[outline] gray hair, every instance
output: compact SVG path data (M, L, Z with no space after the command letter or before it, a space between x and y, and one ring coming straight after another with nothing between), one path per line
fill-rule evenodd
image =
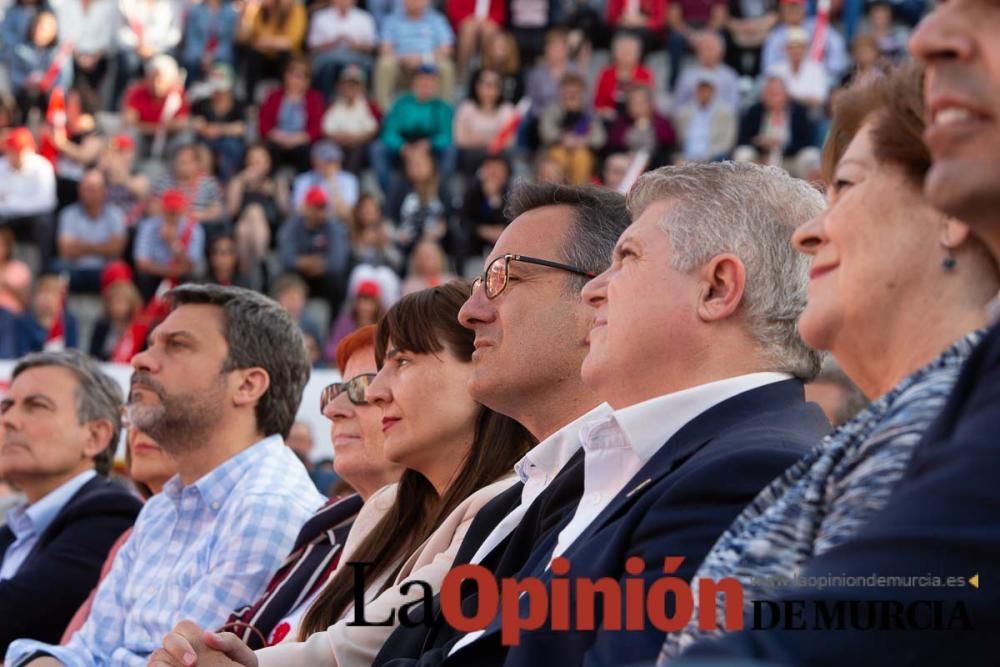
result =
M46 367L58 367L70 371L77 380L76 395L77 422L82 425L89 422L108 420L112 426L110 438L104 449L94 457L95 470L100 474L107 477L111 469L122 425L122 406L125 398L119 384L100 369L96 362L78 350L41 351L27 355L18 361L12 375L12 379L33 368Z
M509 195L505 213L509 221L531 210L549 206L568 206L573 212L573 223L568 231L560 253L560 261L596 274L602 273L610 266L612 253L618 239L631 222L624 196L609 189L592 186L574 186L521 181L514 186ZM577 296L589 278L568 274L569 278L567 285L567 290Z
M304 337L300 327L277 302L259 293L247 289L207 284L185 284L166 293L173 308L186 304L218 306L222 311L223 333L229 353L223 365L223 372L258 367L269 373L270 385L257 404L255 412L258 431L266 435L279 434L287 438L300 404L305 386L310 376L311 367Z
M731 253L740 258L746 269L746 283L741 306L751 334L775 370L789 373L806 381L816 376L820 369L821 355L807 347L798 334L798 318L805 306L809 258L795 251L790 241L796 227L819 214L824 209L824 199L818 190L775 167L763 167L750 163L722 162L664 167L643 175L629 193L627 202L632 218L638 218L647 207L658 201L669 200L673 205L659 224L670 237L673 251L673 267L681 271L690 271L722 253Z

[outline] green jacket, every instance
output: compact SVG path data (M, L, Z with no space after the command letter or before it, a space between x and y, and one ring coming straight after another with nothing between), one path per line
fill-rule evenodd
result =
M383 122L381 137L384 144L394 152L398 152L406 143L426 138L434 149L444 149L452 144L453 111L450 104L439 98L433 98L421 103L410 93L406 93L395 102Z

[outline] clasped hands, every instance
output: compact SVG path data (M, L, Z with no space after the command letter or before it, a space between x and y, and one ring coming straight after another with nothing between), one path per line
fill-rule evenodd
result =
M191 621L182 621L164 638L162 647L152 652L147 667L258 667L258 661L254 652L241 640L235 634L228 632L217 633L204 630Z

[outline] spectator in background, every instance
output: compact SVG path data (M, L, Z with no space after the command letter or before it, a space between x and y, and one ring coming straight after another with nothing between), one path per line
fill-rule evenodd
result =
M416 243L422 240L429 240L439 243L444 247L451 247L452 240L449 234L445 206L440 196L440 177L430 153L417 150L407 154L405 168L405 173L411 190L403 200L400 208L397 240L405 256L409 256Z
M498 72L501 77L500 91L502 100L515 104L524 96L524 74L522 70L519 46L510 32L499 31L490 35L484 42L480 62L482 68Z
M60 270L68 270L70 291L96 293L100 290L100 274L108 262L120 258L125 248L127 233L124 212L113 204L108 203L106 186L103 174L98 170L94 169L85 173L79 184L79 202L63 209L59 216L58 246Z
M398 274L402 274L403 258L394 242L396 231L392 222L384 217L380 201L373 194L365 193L360 196L355 206L351 220L352 262L357 265L364 264L375 267L388 267Z
M696 82L694 98L676 111L674 122L680 136L681 155L685 161L712 161L724 159L731 153L736 144L738 120L736 108L719 99L715 86L716 78L706 73Z
M887 0L874 0L867 5L867 31L876 41L878 52L886 64L897 64L903 61L907 56L907 45L911 32L905 27L894 22L893 17L893 5Z
M310 88L310 65L307 59L299 57L289 59L283 75L283 86L270 93L261 106L259 120L259 135L267 144L272 154L272 161L277 168L288 166L301 173L309 169L310 145L321 137L321 122L324 110L323 98L319 92Z
M411 254L407 276L402 286L403 295L444 284L456 277L448 269L446 256L440 245L430 240L426 240L418 243Z
M726 43L726 63L741 76L756 78L761 72L761 54L764 43L770 30L778 23L777 0L730 0L725 26L723 33Z
M230 217L235 221L234 230L241 273L250 277L252 283L261 289L267 280L265 259L272 239L280 225L290 210L289 187L285 178L273 174L271 158L268 149L263 144L253 144L246 152L244 169L232 178L227 187L227 206Z
M453 135L460 173L467 174L477 170L500 132L512 119L515 113L514 107L509 102L502 102L500 89L502 81L500 74L494 70L480 69L474 75L470 84L469 97L459 104L455 114ZM512 147L516 137L512 134L506 143L499 147L502 151Z
M287 71L292 58L300 53L307 27L307 11L300 0L251 0L244 9L238 35L239 40L245 47L245 64L246 68L245 87L246 99L252 103L258 98L257 83L264 79L277 79L282 76L287 80ZM303 90L308 87L309 80L307 71Z
M677 142L676 131L668 118L658 113L654 108L653 89L647 85L638 84L631 87L626 94L626 109L624 114L619 114L608 130L608 137L606 148L613 151L634 153L645 151L649 156L648 168L654 168L669 163Z
M125 94L123 121L126 128L139 134L142 140L139 152L141 156L148 156L155 145L157 137L161 136L168 141L187 127L190 110L177 62L168 55L162 54L154 57L146 63L146 77L132 85ZM171 0L154 0L158 2L168 2Z
M188 6L185 24L181 62L186 70L189 82L199 81L218 64L224 64L234 69L237 65L235 49L236 32L240 18L232 3L227 0L202 0Z
M222 234L213 238L208 244L206 259L206 281L217 285L250 288L250 279L239 271L236 242L233 236L229 234Z
M445 11L453 29L457 36L457 64L459 81L464 79L469 70L469 64L476 52L489 38L506 24L507 9L505 0L446 0Z
M28 44L29 38L29 29L39 12L45 10L45 3L40 0L16 0L7 7L0 23L0 64L5 65L8 70L13 67L17 47Z
M428 64L433 64L440 75L442 90L451 92L454 88L454 67L452 59L454 35L444 16L429 6L429 0L403 0L403 11L395 12L387 18L382 28L380 54L376 63L374 86L375 100L382 109L389 109L401 83L417 77L418 71Z
M344 168L358 177L368 162L369 145L378 135L381 118L381 112L367 96L366 89L367 76L362 68L356 65L347 65L341 69L335 97L323 116L321 128L324 136L338 145L344 154L343 159Z
M781 166L786 159L793 159L804 149L813 146L816 133L806 109L789 98L783 80L779 77L767 77L761 91L761 101L753 105L744 112L740 120L737 151L733 159L751 159L767 164Z
M667 47L670 65L669 85L668 90L674 90L681 72L685 54L692 49L694 40L700 31L720 32L724 27L728 14L728 0L676 0L670 3L668 10L669 32L667 40Z
M115 49L115 31L117 24L117 4L115 0L51 0L50 4L58 20L60 41L72 44L73 57L74 87L79 92L84 109L92 113L102 108L100 91L108 71L108 66Z
M209 97L196 103L192 111L192 127L199 141L205 144L212 152L216 165L217 176L224 182L228 182L242 164L245 147L244 139L247 126L245 108L234 96L235 77L232 67L225 62L213 64L208 71Z
M326 139L312 145L311 152L313 169L297 177L293 183L292 204L295 211L302 211L307 194L313 188L321 188L327 197L328 205L326 212L327 217L340 223L347 224L350 219L353 207L356 203L359 195L359 184L356 175L341 169L343 153L336 144Z
M612 43L612 62L600 72L597 79L593 105L596 112L607 122L612 122L621 113L625 113L626 91L634 84L644 84L654 87L654 80L652 72L641 64L641 42L636 36L629 33L618 33Z
M870 79L882 75L883 60L880 54L877 39L871 34L863 34L855 37L851 43L851 49L852 63L850 71L844 76L841 82L841 87L846 87L855 83L865 83ZM831 94L831 98L839 92L835 89Z
M14 315L22 313L27 305L31 293L32 281L32 275L31 270L26 263L15 258L15 237L13 231L9 228L0 227L0 309Z
M160 195L159 206L160 214L142 222L136 236L134 250L136 273L136 282L144 299L148 301L164 281L176 283L193 278L202 273L205 243L205 231L196 219L186 213L191 208L184 193L175 189L168 189Z
M613 153L605 159L602 171L601 180L603 185L607 188L616 191L620 191L631 162L630 156L625 153Z
M135 227L143 216L151 188L149 180L139 169L136 158L137 152L134 140L127 134L119 134L111 139L99 160L98 167L105 177L108 202L117 206L125 213L127 225L131 228Z
M132 525L141 507L138 499L106 478L111 470L121 425L122 392L117 383L81 352L61 351L31 355L20 360L13 371L11 384L0 405L4 446L0 451L0 476L21 488L26 500L7 513L8 525L0 534L0 607L5 621L0 625L0 651L5 652L12 641L22 637L57 643L71 617L97 582L101 566L115 540Z
M868 404L868 400L857 386L838 365L832 356L828 356L825 360L820 374L811 382L805 386L806 400L820 405L831 424L837 427L847 422Z
M344 295L351 248L346 225L331 219L328 215L329 199L324 188L314 186L306 193L303 207L284 222L278 233L278 251L283 270L296 273L305 280L309 287L310 296L327 300L332 314L338 312Z
M158 57L172 53L181 42L183 27L182 5L174 0L118 0L117 67L113 97L115 105L131 79L145 66L148 75L150 63Z
M174 153L172 163L172 173L157 184L156 193L162 195L169 190L180 191L187 206L183 212L198 222L216 229L224 224L226 217L221 186L210 171L204 157L200 153L198 144L189 143L179 146Z
M105 138L97 129L94 115L87 113L68 115L66 125L47 125L48 138L56 153L54 163L57 180L57 195L59 210L77 201L79 184L85 172L96 167L105 146ZM74 96L79 100L79 95L72 90L68 96L67 105Z
M538 56L544 51L546 32L555 25L555 17L558 12L558 3L547 0L510 0L508 7L509 20L508 25L514 40L518 46L522 60L528 65L533 64Z
M372 15L356 6L356 0L329 0L327 4L311 14L307 44L312 62L314 86L323 93L325 98L329 99L344 67L354 65L366 72L372 71L373 54L378 42L375 23Z
M50 349L77 348L79 339L79 332L76 318L66 307L67 284L61 276L51 273L44 273L35 279L33 293L28 310L21 316L20 331L19 355Z
M605 143L606 135L602 121L586 109L586 84L580 75L569 73L563 76L560 86L560 101L549 105L543 112L539 124L539 135L547 156L560 165L570 183L578 185L590 181L594 165L594 152L601 149Z
M392 172L400 167L404 156L413 151L430 151L439 165L442 174L446 179L453 170L454 154L452 143L453 110L450 104L442 97L437 68L433 65L425 64L419 66L414 74L410 92L400 96L385 117L381 132L381 141L373 143L371 151L372 162L384 193L390 192Z
M804 29L808 37L808 43L812 44L816 34L816 21L814 17L806 17L806 0L779 0L779 10L780 22L768 35L763 46L761 66L762 71L766 73L771 71L772 67L786 58L785 46L788 32L792 27ZM844 39L836 29L829 25L824 29L823 63L827 71L834 80L838 80L848 71L849 59Z
M672 102L674 109L678 109L694 101L698 84L707 75L714 79L715 98L734 109L740 109L740 86L738 74L728 65L723 62L725 51L725 42L717 32L704 31L692 36L691 42L697 61L695 66L683 68L674 91Z
M107 265L101 275L101 292L103 311L100 319L96 322L91 336L89 352L91 356L101 361L113 361L119 363L128 363L133 355L144 348L148 331L147 323L142 322L143 300L132 279L134 274L126 263L119 261Z
M56 206L56 183L52 164L37 153L34 137L26 127L20 127L9 131L5 141L5 156L0 161L0 228L11 228L19 239L31 238L39 253L42 270L47 268L51 259L53 238L53 216Z
M305 467L318 492L325 496L329 494L329 490L338 479L337 475L331 470L321 468L314 463L311 456L315 445L312 429L308 421L294 421L285 443L296 455Z
M566 170L561 162L557 160L548 152L540 152L535 161L533 168L533 177L538 183L569 184L569 179Z
M569 59L569 34L564 28L554 28L546 33L543 59L529 71L526 93L531 104L528 118L523 123L523 140L529 148L534 149L538 146L538 119L545 108L558 100L560 81L565 74L570 72L583 76L579 66Z
M465 244L463 259L471 262L478 268L480 260L487 255L508 223L504 211L510 187L511 171L511 164L503 155L492 155L486 157L476 173L476 180L466 189L460 219L464 228Z
M21 118L25 123L32 109L43 111L47 108L49 95L53 87L58 86L64 91L69 89L73 80L72 58L68 59L59 68L59 28L55 15L49 10L37 12L28 28L28 37L25 43L20 44L14 48L14 55L9 74ZM57 74L51 83L44 81L51 67Z
M612 31L618 33L629 32L639 37L642 43L644 54L648 54L662 44L666 34L667 24L667 0L608 0L605 17L608 28Z
M271 296L292 318L299 326L304 335L317 340L322 340L321 326L305 311L308 295L308 284L296 273L287 273L278 277L275 281Z
M334 357L336 348L344 338L361 327L378 324L386 310L383 304L383 296L381 287L377 281L371 280L364 280L358 282L349 293L346 306L335 319L326 342L325 355L328 360Z
M781 78L785 83L786 90L793 101L801 105L810 111L815 119L822 114L828 98L830 77L822 63L808 57L809 37L804 28L792 27L786 30L785 41L786 59L775 64L768 70L768 76Z

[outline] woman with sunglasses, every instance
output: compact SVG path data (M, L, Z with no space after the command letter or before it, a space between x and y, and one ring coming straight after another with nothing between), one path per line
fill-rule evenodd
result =
M468 284L457 281L406 296L390 309L378 327L375 352L381 369L368 386L364 399L380 409L385 458L406 466L399 483L384 488L365 503L347 539L341 561L371 563L365 570L365 619L399 618L398 609L423 598L423 586L405 586L410 581L426 582L435 594L451 566L460 545L479 509L514 483L513 465L533 443L530 435L516 422L473 401L467 390L475 334L458 323L457 313L472 291ZM290 642L253 652L235 634L205 634L200 637L212 654L249 667L309 665L369 666L394 626L353 626L355 568L340 568L299 623L298 642ZM167 636L163 648L152 655L150 665L192 667L198 661L183 660L186 654L193 655L193 628L186 627Z

